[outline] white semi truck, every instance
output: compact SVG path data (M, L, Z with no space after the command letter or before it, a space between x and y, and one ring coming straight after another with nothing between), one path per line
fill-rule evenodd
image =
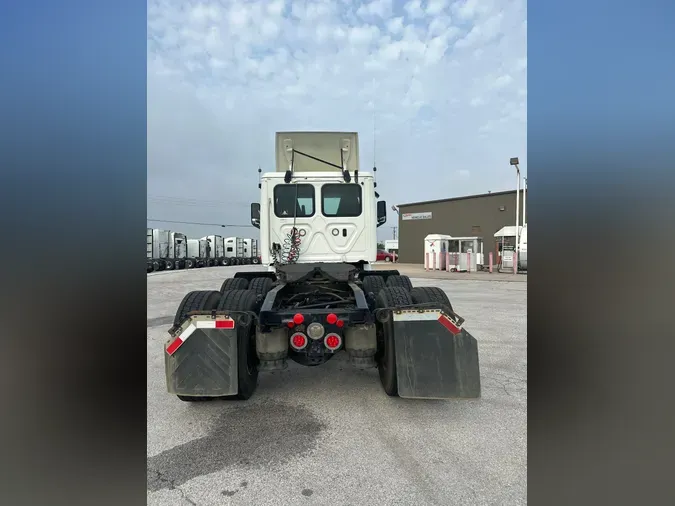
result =
M209 255L206 259L206 265L207 267L222 265L228 265L223 263L225 257L224 250L225 252L224 239L221 235L208 235L200 239L208 241L209 245Z
M210 249L210 244L208 240L204 239L187 239L187 251L188 259L195 267L199 268L208 266L208 261Z
M260 202L251 204L251 224L260 229L260 254L266 270L242 270L223 281L220 290L189 291L179 305L163 351L168 392L187 402L215 399L248 399L255 393L259 373L286 368L288 359L305 366L319 366L343 351L354 366L361 368L377 367L383 390L390 396L427 399L474 398L481 396L477 341L463 327L464 320L456 314L445 292L438 287L413 287L409 278L394 270L373 270L377 248L376 229L386 222L386 202L378 199L374 174L359 171L358 134L338 132L281 132L276 134L276 171L260 175Z
M222 265L239 265L256 264L260 263L258 249L258 242L256 239L239 237L228 237L224 239L225 251L225 263Z
M146 239L147 272L167 270L180 269L188 267L187 260L187 237L183 234L167 230L147 228Z
M244 258L247 259L245 263L256 264L260 263L258 240L251 238L245 238L244 241Z

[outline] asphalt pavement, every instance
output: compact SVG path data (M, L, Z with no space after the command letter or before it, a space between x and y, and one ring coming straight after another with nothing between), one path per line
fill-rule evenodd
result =
M483 282L458 278L440 280L412 278L414 286L439 286L447 292L456 312L466 319L465 328L478 339L483 397L477 400L448 401L408 400L388 397L382 389L376 369L365 371L352 369L343 354L319 367L303 367L290 362L287 371L260 374L258 389L251 400L243 402L184 403L166 392L163 347L176 307L188 290L219 289L223 279L242 269L261 270L259 266L239 266L148 274L148 378L147 505L412 505L526 505L527 480L527 283Z

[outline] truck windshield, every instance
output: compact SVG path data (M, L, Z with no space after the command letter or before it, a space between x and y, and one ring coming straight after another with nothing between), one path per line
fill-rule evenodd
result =
M276 217L310 217L314 215L314 186L307 184L285 184L274 187L274 209Z
M353 217L360 216L362 212L361 186L358 184L339 183L337 184L324 184L322 187L322 211L324 216L335 217Z

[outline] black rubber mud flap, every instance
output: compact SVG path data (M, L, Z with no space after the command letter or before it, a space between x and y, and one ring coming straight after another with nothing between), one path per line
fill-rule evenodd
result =
M444 399L462 399L479 398L481 394L477 340L457 324L458 320L437 309L393 311L393 322L398 390L399 396L403 398Z
M179 396L218 397L229 396L238 394L237 328L240 318L251 319L248 314L240 315L231 314L226 316L195 315L185 320L165 345L165 367L168 392Z

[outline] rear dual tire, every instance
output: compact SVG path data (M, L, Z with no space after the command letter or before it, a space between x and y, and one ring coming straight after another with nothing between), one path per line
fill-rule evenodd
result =
M377 327L378 351L376 357L377 364L380 380L384 390L390 396L398 396L398 391L396 365L396 360L393 325L393 319L390 314L385 322L377 322ZM376 297L376 306L378 309L395 307L408 306L413 303L410 293L402 287L387 287L380 290Z
M249 318L245 326L240 320L236 323L238 370L238 394L232 396L212 397L178 395L179 399L186 402L203 402L217 399L224 400L248 400L256 390L258 377L258 360L255 345L255 318ZM189 313L193 311L208 311L212 310L240 312L256 312L258 301L255 291L246 289L236 290L227 290L222 293L218 291L196 291L188 293L180 304L174 319L174 324L179 325L183 322Z
M416 287L409 290L401 286L389 286L380 290L376 295L376 309L407 306L411 306L416 304L435 303L453 310L447 294L441 289L437 287ZM377 330L378 348L376 358L380 380L384 390L390 396L398 396L397 372L396 367L396 352L393 327L393 318L391 313L384 323L377 320L376 326ZM376 279L380 276L372 276Z

